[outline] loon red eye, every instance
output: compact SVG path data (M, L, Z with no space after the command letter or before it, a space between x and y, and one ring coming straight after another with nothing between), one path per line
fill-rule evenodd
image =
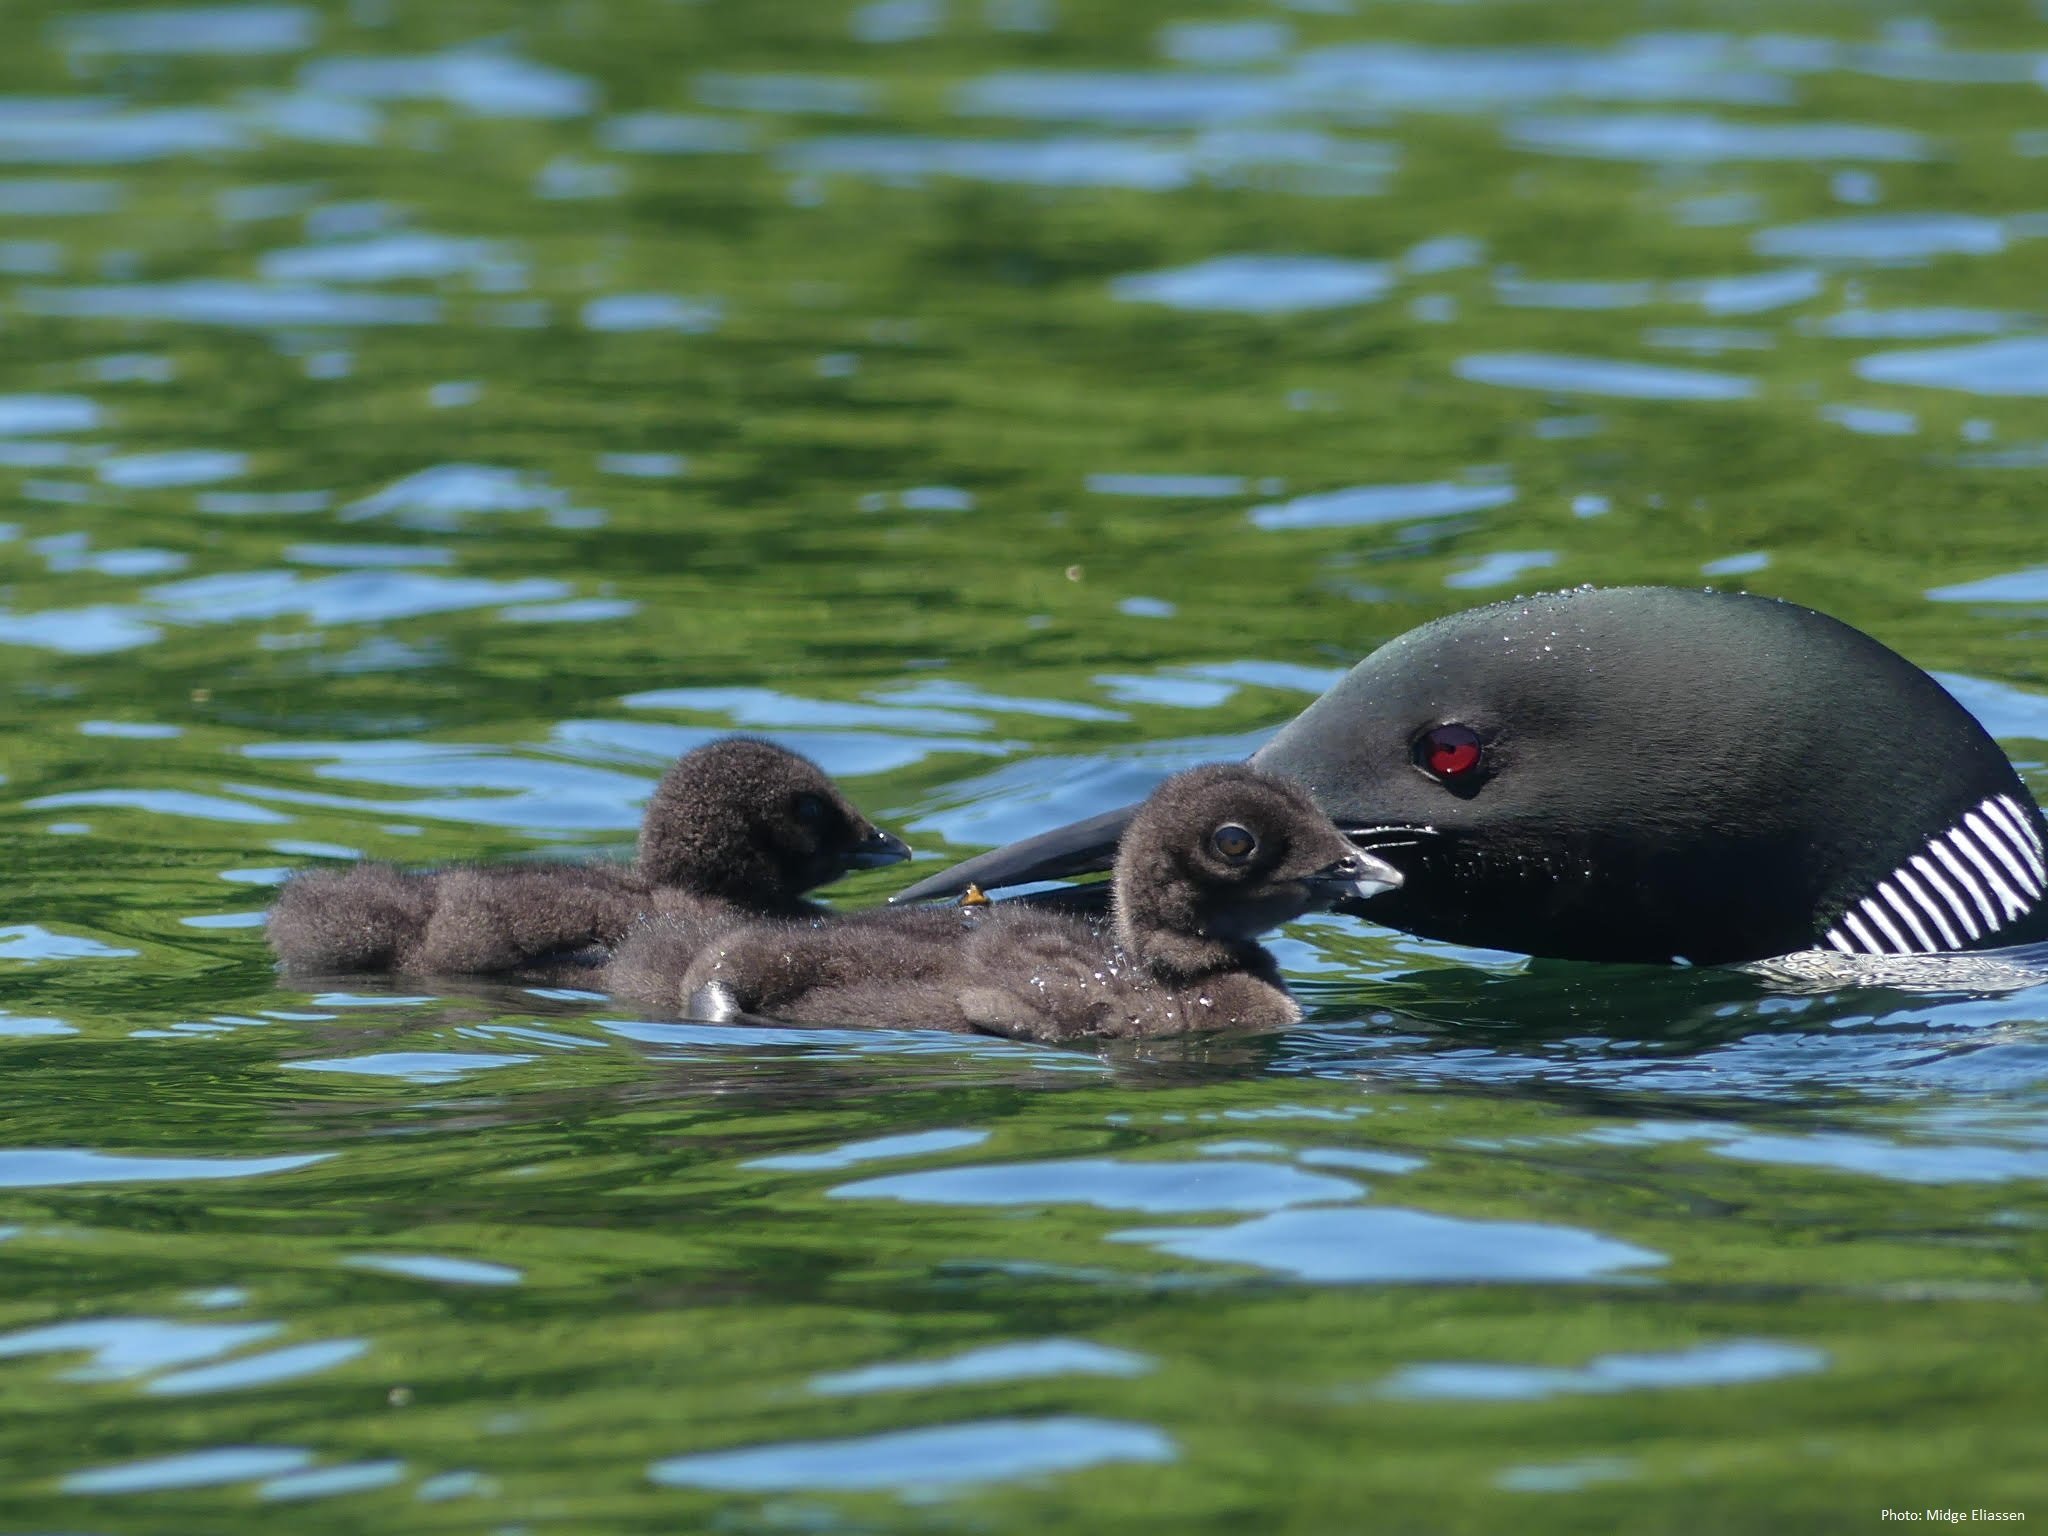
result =
M1477 733L1463 725L1452 723L1437 726L1423 733L1415 742L1414 757L1417 765L1432 777L1449 786L1472 782L1483 763L1483 746Z

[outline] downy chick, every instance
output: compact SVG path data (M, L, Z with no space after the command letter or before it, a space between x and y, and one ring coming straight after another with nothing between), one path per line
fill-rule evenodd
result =
M1132 820L1118 847L1108 925L1018 905L877 912L836 923L751 922L730 927L683 968L664 970L638 931L622 945L614 968L632 976L632 995L713 1019L746 1015L802 1022L949 1029L1049 1042L1092 1036L1152 1037L1219 1028L1276 1028L1301 1017L1259 935L1308 911L1396 888L1401 878L1390 866L1354 848L1299 787L1239 764L1194 768L1163 783Z
M589 952L617 943L640 915L662 913L700 945L726 924L749 918L790 918L817 910L803 894L857 869L897 862L910 856L902 841L874 827L815 764L770 742L733 736L684 754L668 771L647 803L633 863L510 864L411 871L376 862L298 875L282 888L269 916L268 940L286 969L299 973L394 972L436 974L497 974L546 979L586 975L599 957Z

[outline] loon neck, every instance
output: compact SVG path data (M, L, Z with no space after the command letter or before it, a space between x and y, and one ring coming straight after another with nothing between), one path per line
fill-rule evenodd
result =
M1846 954L1895 954L1986 948L2028 941L2048 934L2048 868L2041 814L2032 801L2010 792L1990 795L1961 814L1835 915L1822 938L1826 946Z
M1210 935L1187 913L1176 914L1177 920L1164 919L1158 913L1145 910L1145 904L1125 901L1120 893L1112 901L1112 926L1118 944L1131 959L1162 983L1183 984L1224 972L1259 969L1262 962L1270 963L1265 951L1254 942Z

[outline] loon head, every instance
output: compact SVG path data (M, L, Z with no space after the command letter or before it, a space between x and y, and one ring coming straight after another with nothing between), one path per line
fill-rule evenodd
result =
M816 764L771 742L745 737L718 739L681 756L661 780L646 806L638 846L639 869L652 884L729 900L751 910L782 911L797 908L803 893L838 879L851 871L909 859L908 845L874 826Z
M1714 963L1756 959L1812 948L1885 953L1987 947L2048 937L2042 818L2009 760L1976 720L1926 673L1862 632L1810 609L1770 598L1641 586L1544 594L1455 614L1397 637L1366 658L1253 756L1255 767L1299 782L1355 843L1401 872L1401 885L1343 908L1415 934L1557 958ZM990 887L1104 867L1129 812L1115 811L982 856L903 894L942 892L956 875Z

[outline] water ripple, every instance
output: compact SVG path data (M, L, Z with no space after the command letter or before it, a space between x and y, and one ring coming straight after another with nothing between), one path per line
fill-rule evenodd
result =
M597 128L598 145L611 152L662 155L721 155L745 153L755 148L759 137L753 124L748 121L695 114L640 112L609 118Z
M1841 161L1916 162L1932 158L1933 146L1921 135L1910 131L1862 125L1803 122L1775 124L1730 120L1704 115L1629 114L1610 116L1563 116L1519 118L1506 126L1507 138L1515 147L1549 153L1607 159L1696 165L1751 161Z
M0 1334L0 1358L48 1354L86 1353L90 1362L63 1374L67 1381L111 1381L131 1379L223 1355L276 1334L282 1325L272 1322L244 1324L204 1324L149 1317L110 1317L66 1322Z
M1424 1283L1588 1281L1619 1270L1665 1264L1663 1255L1590 1232L1555 1225L1466 1219L1397 1208L1345 1208L1278 1211L1231 1227L1136 1229L1112 1234L1115 1241L1142 1243L1178 1257L1248 1265L1320 1283Z
M98 11L59 16L52 27L53 40L59 47L90 52L169 55L184 54L253 55L298 52L312 46L318 29L314 12L298 5L240 4L149 10Z
M145 1390L152 1395L181 1396L240 1390L300 1378L336 1367L362 1355L369 1348L364 1340L349 1339L309 1342L247 1356L238 1359L166 1374L148 1383Z
M73 318L137 320L254 328L301 327L418 326L440 323L443 306L434 298L338 292L307 285L260 284L219 279L196 279L169 283L22 289L16 296L16 305L28 314Z
M792 74L741 74L706 72L695 77L694 95L701 104L721 109L776 114L800 114L834 116L859 116L875 111L881 96L874 82L854 77Z
M1618 1354L1595 1357L1582 1367L1570 1368L1472 1362L1425 1363L1404 1367L1382 1385L1382 1395L1404 1399L1489 1401L1536 1401L1558 1396L1748 1384L1821 1371L1828 1365L1828 1356L1818 1349L1768 1340L1740 1339L1658 1354Z
M312 1452L294 1447L226 1446L75 1472L65 1475L60 1484L66 1492L97 1495L151 1493L222 1486L298 1472L313 1463Z
M928 793L906 820L910 832L932 832L949 842L972 845L998 844L1140 800L1170 774L1201 763L1248 757L1270 733L1264 731L1240 735L1158 739L1134 743L1116 752L1093 755L1042 754L972 777L956 779Z
M779 1154L747 1161L742 1167L797 1171L834 1170L870 1162L925 1155L979 1145L987 1140L990 1133L980 1130L934 1130L886 1136L847 1143L817 1152Z
M2018 328L2019 318L2004 311L1956 306L1881 309L1859 308L1846 310L1811 321L1804 328L1821 336L1865 340L1924 340L1955 336L1992 335Z
M0 436L32 436L97 430L104 422L105 414L99 404L90 398L78 396L21 394L0 396Z
M266 1479L257 1488L258 1497L266 1501L280 1501L333 1496L388 1487L403 1479L406 1463L393 1460L356 1463L289 1472Z
M2048 337L2026 337L1945 348L1918 349L1876 353L1857 361L1856 374L1872 382L1954 390L1985 396L2048 396Z
M1673 33L1624 39L1607 49L1564 47L1459 48L1400 43L1342 44L1310 51L1300 56L1290 85L1323 106L1435 111L1484 112L1571 99L1624 102L1700 102L1739 105L1780 105L1792 97L1787 83L1773 72L1737 66L1711 37Z
M47 177L28 179L0 179L0 214L21 218L67 218L101 215L115 212L124 204L125 188L117 181Z
M1057 121L1101 122L1145 128L1196 127L1218 122L1283 115L1289 100L1288 82L1283 77L1251 77L1237 74L1076 72L1072 73L1001 73L966 82L954 95L955 109L963 115Z
M350 1267L446 1284L492 1286L518 1285L524 1278L520 1270L507 1266L476 1260L429 1254L364 1254L347 1256L342 1262Z
M953 140L873 135L815 139L790 146L777 157L786 169L810 173L856 173L888 181L914 183L934 176L1044 186L1087 186L1159 191L1182 188L1193 178L1187 155L1176 148L1139 140L1073 137L1028 141Z
M1294 498L1289 501L1256 507L1247 515L1254 526L1270 531L1365 526L1449 517L1513 504L1517 498L1516 488L1506 485L1468 485L1451 482L1430 482L1417 484L1356 486Z
M1110 286L1114 297L1192 311L1276 314L1355 306L1383 298L1393 285L1392 269L1385 264L1314 256L1238 255L1217 257L1188 267L1117 277Z
M809 1390L820 1395L835 1396L973 1386L1074 1375L1134 1377L1151 1371L1154 1363L1144 1356L1079 1340L1052 1338L993 1345L939 1359L889 1363L815 1376L808 1383Z
M1473 590L1515 582L1530 572L1549 568L1557 564L1559 556L1553 551L1503 551L1487 555L1474 564L1452 572L1444 578L1444 585L1455 590Z
M0 1150L0 1188L38 1188L107 1183L150 1183L175 1184L192 1180L234 1179L295 1170L325 1161L333 1154L312 1154L249 1158L214 1158L131 1156L73 1148L51 1149L16 1148Z
M179 157L250 148L254 138L241 120L228 113L197 107L115 110L103 102L80 99L45 103L42 111L0 110L0 162L60 165L106 165L137 164Z
M309 91L326 95L400 101L436 100L481 117L549 119L582 116L594 109L599 95L594 81L498 50L479 47L413 57L330 57L312 61L300 72L300 84Z
M94 472L102 484L129 489L158 489L217 483L247 474L250 456L241 452L201 449L182 449L110 456L99 461Z
M1071 1416L1039 1419L1005 1419L893 1432L842 1440L791 1442L675 1458L653 1464L648 1474L658 1484L735 1491L903 1491L1015 1480L1119 1463L1171 1462L1178 1454L1171 1438L1145 1425Z
M512 259L509 248L495 241L447 237L420 231L406 231L352 241L273 250L261 257L260 269L264 278L279 284L368 283L424 280L491 271Z
M523 1065L539 1059L530 1055L428 1051L373 1052L362 1056L284 1061L281 1065L290 1070L399 1079L421 1085L455 1082L473 1074L507 1066Z
M1508 388L1537 389L1554 393L1595 395L1654 400L1722 401L1752 398L1758 392L1755 380L1744 376L1621 360L1532 353L1467 354L1454 365L1459 378Z
M1124 1162L1105 1159L1072 1159L1036 1163L948 1168L876 1178L837 1187L829 1194L840 1199L888 1199L917 1204L1002 1206L1080 1204L1102 1209L1155 1212L1270 1211L1301 1203L1353 1199L1364 1191L1352 1180L1305 1172L1284 1164L1244 1160L1213 1160L1196 1163Z
M1750 243L1759 254L1782 258L1854 264L1918 264L1942 255L1989 255L2005 250L2008 237L2005 221L1978 215L1935 212L1904 212L1845 216L1759 230Z
M764 688L727 686L663 689L627 695L621 702L628 708L714 713L739 726L762 728L837 729L866 728L982 734L993 730L993 722L982 716L954 710L857 703L807 698Z

